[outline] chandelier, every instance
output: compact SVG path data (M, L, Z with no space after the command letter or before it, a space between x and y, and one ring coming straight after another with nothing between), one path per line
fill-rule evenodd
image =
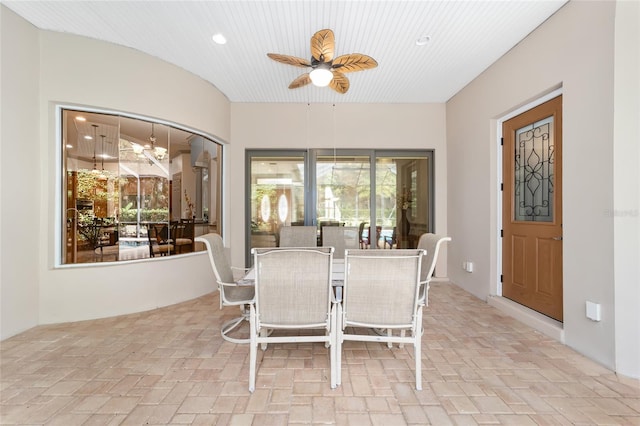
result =
M152 127L151 134L148 139L148 142L143 145L137 144L139 143L130 142L132 146L134 153L141 158L147 158L152 164L154 161L163 161L167 154L167 149L159 146L155 146L157 139L154 132L154 123L151 123Z

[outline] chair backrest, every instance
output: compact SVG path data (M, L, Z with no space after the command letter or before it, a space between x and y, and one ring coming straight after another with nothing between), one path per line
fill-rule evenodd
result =
M346 250L345 263L345 278L343 294L343 328L350 325L370 326L374 328L415 327L416 314L418 307L419 297L420 269L424 255L423 249L376 250L359 250Z
M181 219L180 222L180 228L181 232L178 238L183 238L194 239L195 235L195 223L193 219Z
M358 227L358 232L359 238L362 242L363 236L364 229L367 224L367 222L361 222Z
M333 248L319 247L315 248L253 248L255 275L255 305L258 327L287 328L308 328L329 327L330 321L332 284L331 280Z
M234 279L233 272L225 254L225 249L223 241L220 235L215 233L209 233L195 238L195 241L202 242L205 244L212 269L218 283L233 283ZM220 291L222 291L223 287L219 285Z
M159 223L151 223L147 225L147 232L149 251L150 257L154 257L157 252L161 254L166 253L168 254L171 248L166 241L169 239L169 229L167 224ZM159 247L161 243L163 246Z
M342 225L339 221L335 221L331 220L332 221L320 221L319 223L320 237L320 245L322 246L326 245L323 242L323 233L325 228L328 227L337 227Z
M343 259L344 255L345 249L359 248L359 232L357 227L336 227L331 226L323 228L323 238L322 242L325 247L335 247L334 257L337 259Z
M443 242L451 241L451 237L446 237L431 233L425 233L420 236L418 243L418 248L426 250L427 253L422 263L421 278L420 277L421 282L429 282L434 272L440 247Z
M314 226L282 226L280 230L279 247L317 247L317 228Z

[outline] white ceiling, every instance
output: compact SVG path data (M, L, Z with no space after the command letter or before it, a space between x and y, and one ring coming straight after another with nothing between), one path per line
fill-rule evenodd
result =
M212 83L233 102L354 103L444 103L565 4L567 0L453 1L403 1L399 0L369 1L308 0L288 1L15 1L1 0L3 4L39 28L82 35L134 48L184 68ZM364 53L378 60L378 68L347 74L352 86L346 94L339 94L327 87L321 88L310 85L296 89L287 89L289 83L306 70L272 61L265 54L270 52L310 58L310 38L317 30L330 28L335 32L336 56L351 53ZM229 42L224 45L214 45L210 36L222 32ZM416 39L429 35L430 40L425 46L416 46Z

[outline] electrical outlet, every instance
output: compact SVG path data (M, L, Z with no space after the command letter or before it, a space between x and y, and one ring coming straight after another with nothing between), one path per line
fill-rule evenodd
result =
M594 321L601 321L601 305L593 302L587 301L586 302L586 317Z

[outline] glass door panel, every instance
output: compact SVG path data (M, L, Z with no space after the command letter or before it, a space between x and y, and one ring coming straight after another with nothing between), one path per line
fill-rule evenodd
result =
M321 232L323 226L339 226L358 227L360 235L360 247L368 246L369 228L371 214L370 207L371 192L370 173L371 169L369 156L337 155L320 155L316 157L316 217L319 234L319 240L321 244Z
M255 153L249 153L250 183L250 241L246 256L250 256L250 249L254 247L277 247L279 243L279 231L282 226L300 226L305 224L305 155L281 155L265 156Z
M514 221L553 222L554 176L554 161L555 163L553 116L515 130L516 141L515 145L513 181L514 215Z
M431 208L430 203L430 194L432 190L431 174L429 163L429 157L421 156L392 156L378 155L376 159L376 227L379 231L378 248L394 249L401 248L416 248L418 238L422 233L431 232L430 217Z

